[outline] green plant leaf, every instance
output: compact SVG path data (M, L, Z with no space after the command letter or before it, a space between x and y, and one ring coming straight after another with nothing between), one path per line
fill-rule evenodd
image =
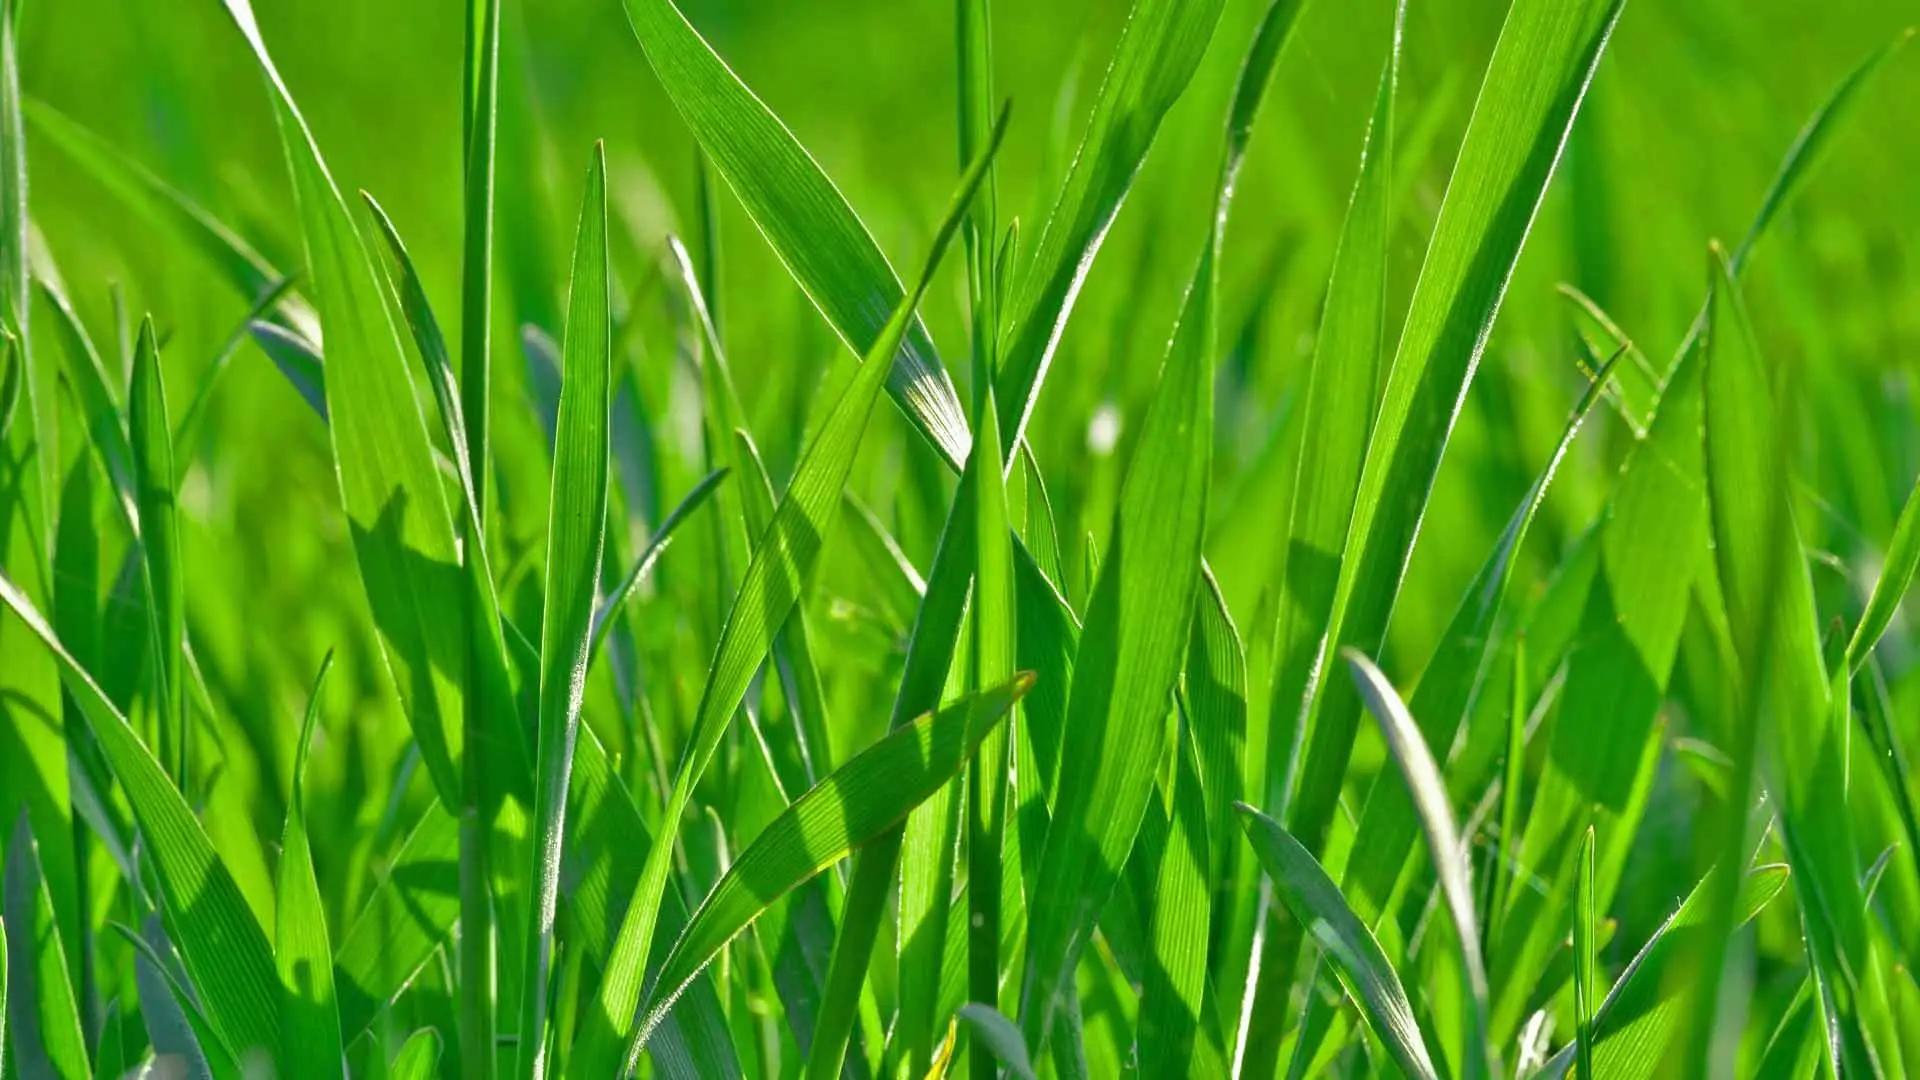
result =
M78 1007L48 884L42 870L37 840L30 827L28 813L20 812L7 848L4 900L4 929L14 937L5 943L0 967L12 966L0 979L0 998L8 986L13 994L9 1031L0 1033L12 1046L9 1074L31 1079L81 1080L89 1075L88 1057ZM0 1013L7 1005L0 1000Z
M260 925L193 812L124 717L60 643L45 620L11 579L0 575L0 598L58 663L63 686L84 717L131 806L147 846L168 920L189 974L214 1030L227 1046L265 1053L279 1061L278 981L272 950Z
M440 1035L430 1027L416 1031L406 1039L390 1064L388 1074L390 1080L430 1080L439 1074L439 1062L443 1047Z
M283 833L277 889L276 959L280 981L283 1040L279 1074L289 1080L340 1080L344 1075L341 1030L334 986L333 961L322 898L314 871L309 843L305 794L305 767L317 725L321 696L334 658L329 651L316 675L296 747L292 789Z
M1420 1033L1407 992L1373 936L1348 907L1331 880L1307 850L1271 818L1242 802L1235 805L1257 856L1273 886L1318 947L1324 951L1341 982L1400 1070L1414 1080L1434 1080L1438 1075Z
M1594 1000L1598 984L1598 965L1596 945L1597 902L1595 898L1595 842L1593 829L1589 827L1584 838L1580 855L1574 932L1574 990L1577 1056L1580 1076L1590 1078L1597 1076L1593 1047Z
M1850 673L1857 674L1895 615L1911 584L1916 567L1920 567L1920 485L1916 485L1903 506L1891 540L1888 545L1880 573L1846 648L1846 666Z
M883 352L874 347L891 332L889 315L903 302L903 287L885 257L839 191L778 117L731 71L670 0L624 0L628 20L659 80L708 157L800 286L838 334L863 360L876 354L891 365L887 388L910 421L956 466L965 460L970 438L962 405L917 313L910 316L897 341Z
M589 658L599 653L613 622L666 549L679 525L704 504L730 473L722 467L713 471L699 481L664 518L631 568L594 610Z
M138 511L155 684L158 689L158 755L169 776L182 787L188 783L188 740L184 662L185 638L185 590L175 502L176 481L169 420L158 349L151 318L143 320L136 349L130 398L130 437L133 454L133 475Z
M1023 1080L1036 1080L1036 1075L1018 1027L996 1009L982 1003L970 1002L959 1009L955 1016L968 1027L975 1053L986 1052L1013 1076Z
M691 918L664 962L639 1030L642 1043L693 976L710 963L719 950L775 901L855 849L881 836L957 773L1032 682L1031 675L1022 675L894 730L797 799L742 852Z

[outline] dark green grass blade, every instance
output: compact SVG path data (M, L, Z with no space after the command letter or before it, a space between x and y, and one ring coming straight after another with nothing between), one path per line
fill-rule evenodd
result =
M278 302L289 294L294 284L293 277L283 277L271 285L257 298L198 378L193 394L175 427L173 437L177 468L182 468L194 458L214 391L221 381L233 358L250 335L250 325L266 316Z
M1418 1027L1405 989L1370 931L1357 918L1311 854L1274 820L1241 802L1236 808L1259 860L1277 892L1331 962L1341 982L1402 1072L1415 1080L1433 1080L1437 1074Z
M9 1041L8 1037L9 997L9 952L7 944L5 919L0 917L0 1070L6 1069L9 1064L8 1057Z
M1348 649L1343 653L1367 706L1379 722L1384 738L1408 789L1439 880L1443 901L1454 926L1467 998L1468 1029L1463 1040L1465 1051L1464 1074L1470 1078L1500 1074L1501 1069L1487 1036L1488 991L1465 845L1451 810L1448 792L1437 764L1412 715L1384 674L1365 657Z
M1017 1026L995 1008L979 1003L969 1003L958 1010L957 1018L966 1024L971 1037L972 1053L988 1055L1011 1075L1019 1080L1036 1080L1036 1074Z
M633 1026L644 970L679 821L753 675L799 596L800 585L819 553L825 528L830 524L887 369L876 361L891 355L905 335L913 313L998 144L998 134L992 148L970 168L939 232L919 281L895 312L842 398L804 454L771 525L759 543L717 647L690 739L669 796L663 831L649 857L609 959L608 971L569 1064L570 1075L599 1076L632 1064L640 1050ZM1004 132L1004 115L996 132Z
M0 1041L11 1040L10 1075L53 1080L80 1080L90 1074L79 1010L47 881L42 870L38 844L24 810L17 819L8 848L5 870L4 927L14 938L1 944L0 968L12 967L0 976L0 986L12 988L12 1015L6 1019L10 1030ZM0 1013L8 1010L6 1002L0 1000Z
M624 0L628 20L660 82L712 162L806 294L847 344L864 358L879 351L873 347L888 332L889 315L902 303L903 288L885 257L839 191L781 121L733 73L670 0ZM887 388L910 420L952 464L964 462L970 439L963 407L917 314L879 359L891 365Z
M1377 653L1450 430L1574 117L1621 9L1622 0L1587 0L1571 5L1547 0L1518 0L1508 12L1455 166L1395 355L1361 477L1323 650L1337 644ZM1323 847L1357 726L1359 704L1356 692L1342 680L1322 680L1307 711L1309 731L1289 820L1310 852Z
M1023 675L895 730L798 798L743 851L691 918L665 961L640 1028L642 1041L692 978L711 961L721 948L774 902L850 852L883 834L960 770L1031 683L1031 675Z
M185 630L185 590L175 502L175 475L170 424L154 328L150 318L142 321L134 362L130 406L130 433L154 668L158 702L158 755L169 776L184 789L188 784L186 695L184 666Z
M605 540L608 500L612 366L605 159L603 148L596 146L589 168L575 249L564 349L565 363L549 507L538 713L539 746L533 862L533 920L525 943L527 974L521 1018L521 1074L538 1079L548 1072L545 1024L569 780L588 671L593 618Z
M1043 229L1034 255L1021 275L1006 315L995 387L1004 447L1009 450L1019 443L1077 294L1155 138L1162 119L1187 86L1207 48L1225 5L1219 0L1135 0L1068 177Z
M276 959L280 981L283 1042L279 1074L288 1080L340 1080L344 1075L341 1029L333 976L333 962L323 902L313 867L308 832L305 793L305 768L317 722L321 697L334 658L329 652L316 676L296 747L292 789L283 833L277 889Z
M133 809L155 871L168 921L195 988L224 1044L250 1052L260 1051L277 1061L281 1035L277 1004L277 978L272 950L261 927L189 806L119 711L61 645L46 622L11 580L0 576L0 599L55 658L67 693L76 702Z

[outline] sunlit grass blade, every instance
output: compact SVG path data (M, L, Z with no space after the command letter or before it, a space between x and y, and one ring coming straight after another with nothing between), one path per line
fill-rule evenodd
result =
M584 1030L570 1060L569 1074L592 1077L633 1065L640 1048L632 1025L678 824L755 672L794 603L833 517L887 369L875 360L890 356L905 335L913 313L987 168L1005 125L1004 113L993 145L968 169L913 291L903 300L833 411L806 450L771 525L759 543L717 647L699 708L662 819L663 825L625 915L595 1004L587 1010Z
M49 625L10 578L0 577L0 599L58 663L63 687L81 710L139 822L173 932L194 986L222 1040L229 1046L265 1053L278 1061L281 1033L278 1014L278 980L271 948L261 927L187 802L119 711L58 641Z
M1595 383L1603 382L1601 370L1610 357L1624 353L1625 364L1615 366L1615 377L1604 391L1619 413L1629 422L1636 436L1643 436L1655 410L1665 375L1656 369L1638 346L1595 301L1574 287L1562 283L1557 290L1569 303L1575 329L1584 351L1581 363L1582 371Z
M874 346L890 332L887 315L901 304L904 290L884 255L834 184L780 120L725 64L671 0L624 0L628 20L660 82L712 162L801 287L838 334L863 359L878 352ZM970 440L964 410L917 313L879 359L891 365L887 388L912 423L956 466L964 461Z
M1920 485L1916 485L1903 507L1887 549L1880 573L1846 648L1846 665L1849 673L1858 673L1896 613L1911 584L1916 567L1920 567Z
M588 173L575 249L564 349L565 364L551 487L541 644L533 881L533 922L526 941L527 978L521 1015L520 1073L537 1079L549 1069L545 1028L568 787L589 662L593 617L605 540L608 500L612 367L605 161L603 148L595 146Z
M402 1045L389 1066L388 1080L431 1080L439 1074L439 1062L444 1044L438 1032L430 1028L424 1028L414 1032Z
M14 939L4 942L0 968L11 962L12 969L0 977L0 998L8 986L15 997L11 1031L3 1035L11 1044L10 1075L76 1080L89 1076L88 1055L75 993L48 885L42 869L38 843L24 811L17 818L7 850L4 896L4 928Z
M1574 991L1577 1057L1580 1077L1593 1078L1597 1076L1593 1051L1593 1022L1599 974L1596 944L1597 902L1595 898L1595 842L1593 829L1589 827L1584 838L1580 855L1573 939L1574 947Z
M134 453L114 385L98 352L66 295L48 283L41 285L55 316L54 324L67 361L68 382L74 389L85 417L90 441L115 489L116 502L129 524L139 520L134 477Z
M148 914L139 933L119 922L110 925L133 949L136 984L142 1018L147 1025L155 1057L183 1067L188 1075L223 1080L240 1080L240 1071L175 964L160 914Z
M1224 1075L1215 1040L1202 1032L1207 992L1212 883L1217 872L1209 848L1208 791L1203 790L1194 739L1198 736L1189 717L1185 736L1173 750L1176 757L1170 810L1149 806L1162 840L1149 903L1149 946L1151 955L1144 982L1137 1024L1141 1076Z
M412 981L447 936L458 916L458 824L454 814L435 801L426 807L392 859L387 874L349 925L334 957L336 993L344 1042L352 1044L376 1017Z
M1277 892L1330 961L1339 979L1402 1072L1413 1080L1435 1080L1438 1075L1420 1032L1403 984L1388 962L1375 938L1353 913L1312 855L1274 820L1242 802L1235 805L1256 854Z
M1247 672L1245 652L1237 629L1213 573L1205 568L1188 648L1184 686L1205 800L1213 896L1216 907L1227 901L1231 878L1228 872L1239 846L1230 806L1243 799L1246 774Z
M1623 0L1583 0L1575 5L1521 0L1509 9L1448 185L1395 354L1361 477L1322 651L1340 645L1377 653L1451 428L1575 115L1621 10ZM1358 698L1349 683L1332 679L1317 686L1305 715L1308 731L1297 793L1288 810L1296 834L1311 852L1322 849L1357 728Z
M318 347L310 340L279 324L264 320L256 320L249 324L249 332L258 346L276 366L292 388L323 422L329 419L329 407L325 389L326 377Z
M729 475L728 469L717 469L701 479L664 518L649 540L648 545L614 588L610 590L594 611L589 658L599 653L612 624L673 538L674 533L681 523L706 503L715 490Z
M280 981L283 1042L278 1074L290 1080L340 1080L344 1076L341 1031L334 985L333 961L322 898L313 865L309 841L305 792L305 768L318 718L322 693L334 658L328 652L316 676L295 750L293 785L283 832L277 892L276 959Z
M291 292L295 279L290 276L280 279L269 286L253 304L199 376L192 397L176 424L173 439L177 468L182 468L194 458L214 390L218 386L232 359L250 335L250 325L266 316L272 307Z
M1136 0L1131 8L1069 176L1050 213L1032 257L1018 277L1003 323L999 373L994 381L1004 449L1019 443L1081 286L1154 141L1163 118L1184 91L1206 51L1224 5L1220 0Z
M151 318L143 320L136 349L130 400L130 434L153 655L159 737L156 752L169 776L185 790L188 784L188 735L184 665L185 633L185 590L175 502L176 479L167 406L156 338Z
M957 1018L966 1024L971 1038L972 1053L988 1055L1011 1075L1019 1080L1036 1080L1036 1074L1018 1027L995 1008L979 1003L969 1003L958 1010Z
M772 903L852 851L886 832L960 770L1032 682L1028 674L895 729L797 799L742 852L696 912L666 958L639 1030L642 1042L688 982L728 942Z
M1468 1029L1463 1038L1463 1074L1468 1077L1500 1075L1499 1059L1487 1040L1488 989L1465 846L1451 809L1447 788L1420 728L1387 678L1371 661L1351 649L1342 651L1366 704L1378 721L1391 755L1402 773L1430 853L1444 903L1453 924L1467 994Z

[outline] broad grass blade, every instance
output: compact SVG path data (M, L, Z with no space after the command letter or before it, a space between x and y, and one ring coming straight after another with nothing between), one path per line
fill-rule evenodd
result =
M167 406L157 344L150 317L142 322L135 354L130 405L130 436L133 453L133 470L145 580L158 707L158 755L169 776L184 788L188 783L188 740L184 665L185 633L185 590L175 505L175 473Z
M405 1041L389 1066L388 1077L392 1080L430 1080L439 1074L439 1063L443 1045L440 1035L434 1029L426 1028L416 1031Z
M1436 1080L1438 1074L1422 1038L1407 992L1370 931L1359 921L1311 854L1274 820L1242 802L1235 805L1256 854L1278 894L1329 959L1339 979L1402 1072L1412 1080Z
M89 1075L88 1055L67 959L47 882L42 869L38 842L30 827L28 814L23 811L18 817L7 849L4 896L4 928L13 938L5 942L0 967L11 966L0 979L14 994L8 1039L12 1048L9 1075L54 1080L81 1080Z

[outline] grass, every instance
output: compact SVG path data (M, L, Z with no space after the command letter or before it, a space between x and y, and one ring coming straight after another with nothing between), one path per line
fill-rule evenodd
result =
M1893 5L1549 0L1148 0L1015 6L984 0L730 5L680 0L430 5L179 0L152 11L0 2L0 1077L835 1077L1903 1077L1920 1058L1920 834L1909 748L1920 738L1920 664L1904 602L1920 557L1912 381L1917 73Z

